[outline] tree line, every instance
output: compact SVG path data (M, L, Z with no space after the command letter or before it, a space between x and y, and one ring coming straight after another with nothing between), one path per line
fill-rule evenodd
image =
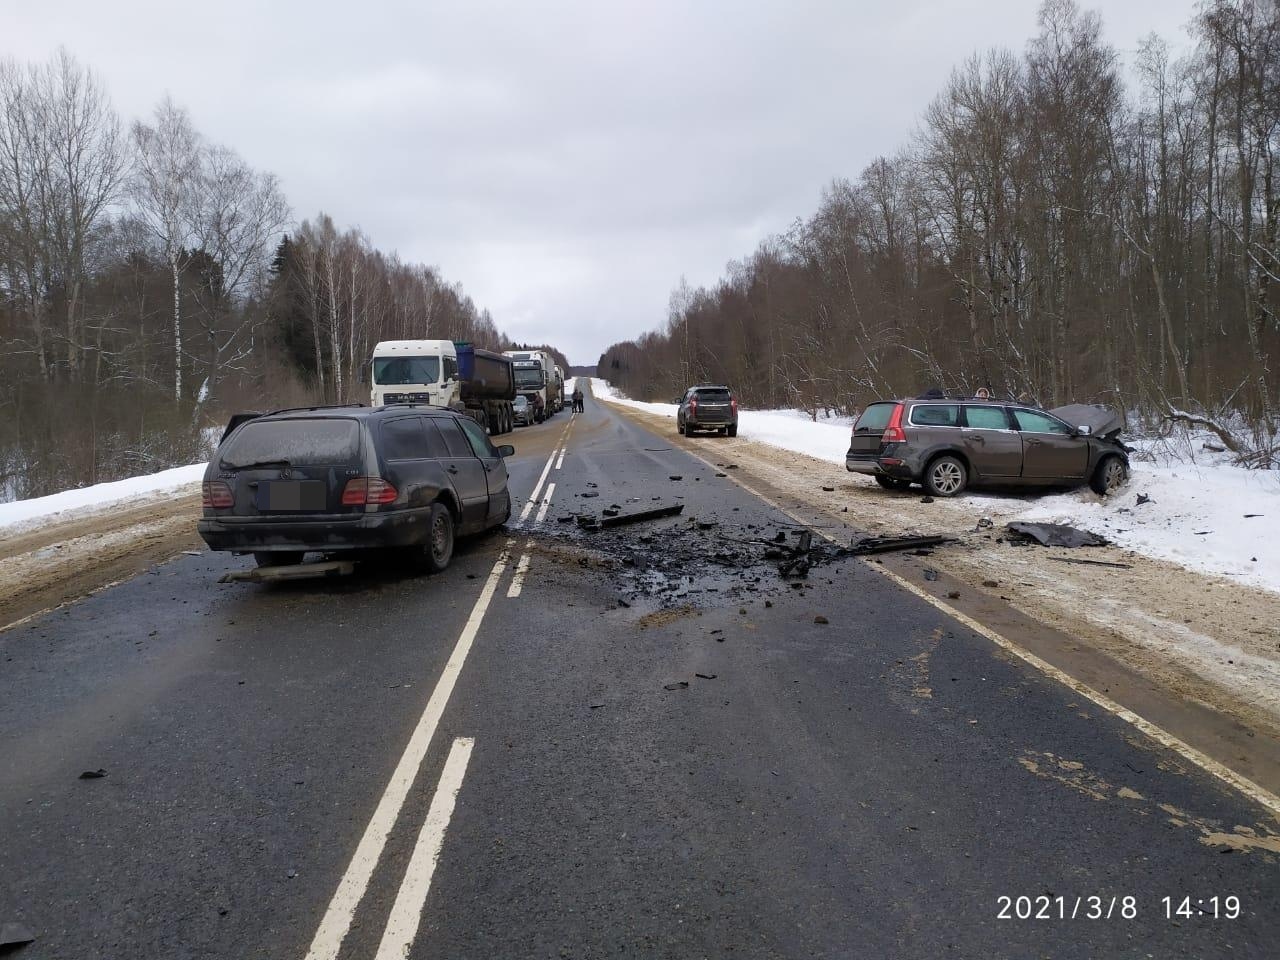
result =
M1192 24L1192 50L1177 62L1154 34L1142 41L1128 83L1116 50L1104 40L1100 17L1068 0L1048 0L1039 8L1039 30L1021 55L1001 48L967 58L924 112L909 144L870 163L855 180L837 179L825 190L816 212L766 240L710 288L676 288L665 328L607 349L598 371L633 396L666 399L696 381L729 381L746 404L855 412L872 398L914 394L927 385L967 394L984 385L1000 395L1052 405L1075 401L1110 403L1140 417L1213 429L1245 462L1276 467L1279 394L1272 362L1280 348L1276 301L1280 293L1280 4L1275 0L1206 0Z
M64 50L44 64L0 60L0 500L32 496L198 460L207 454L208 436L229 410L362 399L357 371L377 339L424 337L465 339L500 350L507 341L490 316L434 268L410 263L378 250L358 229L341 230L323 213L294 227L291 209L276 178L199 133L187 111L166 97L149 118L126 124L117 114L99 77Z

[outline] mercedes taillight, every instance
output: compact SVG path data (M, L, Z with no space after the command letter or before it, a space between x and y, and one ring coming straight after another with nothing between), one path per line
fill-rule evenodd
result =
M234 502L233 494L228 484L222 481L203 481L202 486L202 504L203 508L222 509L233 507Z
M343 490L341 500L342 506L353 506L391 503L397 498L398 492L395 487L381 478L373 477L358 477L348 480Z

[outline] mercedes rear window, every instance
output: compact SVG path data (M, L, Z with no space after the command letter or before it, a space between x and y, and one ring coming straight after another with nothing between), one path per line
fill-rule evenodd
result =
M238 468L260 463L286 463L291 466L345 464L358 460L360 445L360 430L356 420L339 418L291 418L278 420L258 420L247 423L229 439L220 452L220 462L223 467Z
M883 431L887 425L894 409L898 405L893 402L884 402L870 404L863 412L854 425L856 430Z

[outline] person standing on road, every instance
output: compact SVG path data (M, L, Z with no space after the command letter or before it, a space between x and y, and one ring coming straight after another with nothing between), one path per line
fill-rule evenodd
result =
M583 408L584 394L580 389L575 387L575 389L572 395L572 412L583 412Z

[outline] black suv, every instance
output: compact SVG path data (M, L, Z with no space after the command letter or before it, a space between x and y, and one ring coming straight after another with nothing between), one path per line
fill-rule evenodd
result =
M738 405L729 388L721 385L700 385L689 388L684 395L674 401L678 404L677 419L678 434L690 435L696 430L714 430L731 437L736 437L738 428Z
M429 571L443 570L452 557L455 536L476 533L505 523L512 512L505 458L516 451L509 445L495 447L476 421L444 409L396 405L377 408L349 406L290 409L250 418L229 430L206 470L203 486L203 515L197 531L211 549L253 554L259 566L300 563L307 552L340 552L394 546L419 557Z

